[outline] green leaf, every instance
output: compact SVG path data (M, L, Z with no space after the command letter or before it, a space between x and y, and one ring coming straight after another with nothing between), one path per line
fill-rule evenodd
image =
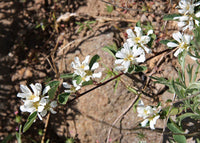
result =
M189 80L190 83L192 81L192 77L193 65L191 67L190 64L188 64L187 70L186 68L188 74Z
M46 85L51 87L51 88L55 86L59 86L60 82L61 81L52 81L50 82Z
M97 22L95 21L86 21L85 23L88 24L92 24Z
M167 127L174 133L180 133L184 134L184 130L183 132L172 120L169 120L168 124L167 122ZM183 135L173 135L174 140L178 143L186 143L186 137Z
M197 76L199 72L200 65L198 63L198 65L195 71L193 78L192 82L193 80L193 82L196 81L197 77Z
M103 50L108 53L115 58L115 55L117 51L117 47L114 43L113 45L109 45L102 48L102 50Z
M132 65L131 65L128 70L128 74L129 72L130 74L134 72L137 72L135 73L139 72L143 72L147 70L147 67L146 66Z
M141 22L139 20L136 24L137 27L141 27Z
M58 88L60 83L60 81L52 81L46 85L49 85L51 87L49 91L48 92L49 98L52 99L53 99Z
M74 76L72 80L76 80L77 85L79 85L81 83L82 79L80 75L76 75L75 78Z
M119 86L120 77L118 77L115 81L114 92L114 94L117 90L118 84Z
M77 33L81 32L84 28L84 25L81 25L78 30Z
M67 138L65 142L66 143L75 143L75 140L72 138Z
M21 116L17 115L15 118L15 122L18 123L22 122L21 121Z
M82 86L91 85L93 84L93 81L91 80L87 81L86 81L82 83Z
M83 25L83 24L79 22L74 22L78 25Z
M94 63L96 63L100 58L100 56L96 54L97 55L94 55L91 59L89 65L91 71L91 69Z
M114 10L114 7L111 5L106 5L106 10L109 14L110 13Z
M58 88L58 85L53 87L48 91L49 99L54 99L55 94Z
M189 117L190 118L199 118L200 120L200 115L192 113L187 113L183 114L177 117L177 118L179 121L179 126L181 124L182 120Z
M163 20L174 20L174 17L178 17L182 15L179 14L171 14L167 15L164 15Z
M177 95L179 99L184 97L184 95L182 95L182 94L179 90L177 86L175 84L174 80L172 80L172 86L174 90L176 95Z
M166 45L167 45L168 42L172 42L169 40L160 40L160 43Z
M139 97L135 103L134 102L133 108L133 112L136 113L137 112L137 108L138 104L141 99Z
M60 75L60 78L69 79L73 78L74 74L72 73L67 73L69 74L64 74Z
M172 116L177 115L179 113L179 109L174 107L173 107L170 112L169 115Z
M27 131L33 123L37 116L37 111L34 112L30 115L29 116L26 123L25 124L23 128L23 133Z
M135 93L133 94L138 94L137 90L129 86L127 88L129 91Z
M135 72L143 72L147 70L147 68L148 67L144 66L135 65Z
M47 139L46 143L49 143L50 141L50 139Z
M70 93L63 93L59 95L58 96L58 102L61 104L66 104L70 95Z

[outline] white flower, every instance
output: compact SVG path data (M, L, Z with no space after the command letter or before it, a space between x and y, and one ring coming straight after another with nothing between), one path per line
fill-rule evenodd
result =
M72 83L74 85L70 85L66 82L63 82L63 86L69 90L65 90L66 93L73 93L80 89L82 84L82 82L79 84L78 85L76 80L73 80Z
M178 49L174 54L175 58L176 57L182 52L185 50L188 51L190 47L190 41L191 41L193 37L189 35L185 34L183 35L179 32L175 33L173 33L173 37L178 43L178 44L174 42L168 42L167 45L169 47L178 47Z
M195 6L199 6L200 4L200 2L194 3L194 0L182 0L178 3L180 4L175 8L180 8L178 11L179 13L184 15L189 14L193 14L194 12L194 10Z
M88 54L88 57L87 55L85 59L81 64L79 58L77 57L75 57L75 61L71 63L73 69L74 68L75 69L74 73L77 75L80 75L81 73L87 71L85 70L89 70L89 60L90 56Z
M114 69L119 70L123 70L125 74L127 72L130 65L133 64L137 64L145 61L145 54L143 50L144 49L139 48L138 49L136 45L134 45L131 49L127 43L124 43L123 48L119 51L116 53L116 57L118 58L120 58L115 60L115 64L121 64Z
M182 13L182 16L176 17L174 17L174 19L179 21L178 23L178 27L181 28L184 32L187 29L191 30L190 31L194 28L194 24L197 24L195 25L199 26L199 21L193 18L196 17L200 17L200 12L194 13L194 9L195 7L200 5L200 2L194 3L194 0L190 1L192 0L182 0L179 2L179 6L176 7L181 9L178 10L181 15Z
M20 106L20 110L23 112L27 112L32 113L36 111L37 111L37 114L40 120L42 120L42 118L39 113L42 112L43 112L44 109L46 105L46 102L44 102L44 99L48 97L49 96L44 96L46 97L43 97L40 101L34 102L30 100L26 100L24 101L24 105Z
M156 123L157 119L159 119L160 115L157 115L152 118L149 118L145 119L142 123L141 121L141 126L144 127L145 127L148 122L150 123L150 128L153 130L156 128L154 127Z
M43 112L46 112L43 110L47 110L47 105L51 104L49 102L49 96L43 96L49 91L50 87L51 86L46 86L44 90L42 91L42 85L39 83L34 84L30 84L30 86L33 91L33 94L32 91L25 85L20 85L20 90L21 88L22 93L18 93L17 96L18 97L22 98L22 101L25 103L19 107L22 112L27 112L32 113L36 111L37 111L37 114L40 120L42 120L42 118L40 114ZM52 110L53 112L53 109L51 109L49 108L50 112ZM54 107L55 106L51 106L49 107ZM41 91L42 92L42 96L41 93Z
M155 126L157 119L161 116L157 114L159 112L159 108L155 108L154 106L154 108L150 106L146 106L145 108L143 101L142 103L142 100L140 100L138 105L137 107L138 117L142 117L144 120L145 121L141 122L141 126L143 127L147 125L146 124L149 122L150 123L150 127L151 129L155 129L154 124Z
M23 98L21 99L29 100L35 102L40 100L40 97L42 89L42 85L39 83L34 84L36 85L30 84L31 89L32 87L33 93L32 92L26 85L20 85L20 90L21 88L22 93L18 93L17 96L18 97ZM50 88L50 86L47 86L43 91L42 95L43 93L43 95L47 93Z
M89 64L89 60L90 56L88 54L88 57L87 55L85 59L81 64L78 57L75 57L75 62L71 62L73 63L71 64L74 69L75 69L74 74L76 75L80 75L83 81L88 81L92 78L100 78L102 74L101 72L97 73L93 73L95 72L93 71L99 67L99 65L96 61L92 66L90 70Z
M51 110L49 111L53 114L56 114L58 112L54 111L54 108L58 107L57 106L57 102L55 101L49 102L51 101L47 98L49 97L45 98L43 98L42 97L41 102L45 104L45 106L43 110L42 111L41 113L40 111L40 115L43 117L46 115L48 110Z
M143 48L147 53L151 53L151 49L147 48L145 45L146 43L147 45L149 41L150 43L151 38L147 35L149 35L153 33L153 30L149 30L146 36L143 36L142 31L143 30L139 27L135 27L135 30L134 30L136 34L135 36L134 31L133 33L132 29L129 29L125 32L127 32L128 36L127 42L130 47L133 47L131 46L137 45L139 47Z
M197 20L193 20L195 19L191 16L183 15L185 16L175 17L174 18L175 20L179 20L178 23L178 27L180 28L184 31L187 29L191 30L189 31L193 30L195 23L198 27L199 25L199 21ZM194 16L199 17L200 17L200 13L199 12Z

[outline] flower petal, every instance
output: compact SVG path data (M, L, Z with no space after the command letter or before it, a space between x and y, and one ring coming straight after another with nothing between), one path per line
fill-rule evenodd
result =
M66 88L71 88L71 84L70 86L67 82L63 82L63 87Z
M44 111L40 112L40 114L42 117L46 116L47 112L47 110L42 110Z
M131 38L136 37L132 30L133 29L127 29L126 32L128 34L128 38Z
M50 90L50 86L46 86L43 91L43 95L44 95Z
M90 55L86 56L85 60L81 63L83 64L89 64L89 60L90 56L88 56Z
M141 126L144 127L145 127L149 120L147 119L145 119L142 123L141 121Z
M97 73L93 73L92 76L94 78L101 78L102 74L101 72Z
M176 57L184 50L180 48L179 48L174 54L175 58Z
M57 101L52 101L50 104L51 107L53 108L57 107Z
M99 63L95 62L92 67L91 70L94 70L98 68L99 67Z
M27 93L32 94L31 90L25 85L20 85L20 88L23 93Z
M179 46L179 45L173 42L168 42L167 45L169 47L175 47Z
M31 87L33 91L35 96L39 96L40 95L39 92L35 86L36 85L30 84L30 88Z
M134 31L136 32L137 37L141 37L142 35L142 31L140 27L135 27Z

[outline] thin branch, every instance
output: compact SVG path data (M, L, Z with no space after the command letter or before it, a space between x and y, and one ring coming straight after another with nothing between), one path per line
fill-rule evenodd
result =
M113 126L115 126L115 124L120 120L118 119L122 119L120 118L125 115L135 103L139 97L137 94L136 96L128 107L119 115L113 123L108 132L107 141L107 143L109 143L109 140L110 136Z
M42 138L41 143L44 143L46 133L48 124L49 122L50 117L50 113L48 113L46 123L45 121L45 126L43 131L43 135Z
M167 123L170 115L171 109L172 111L173 104L172 104L169 109L169 111L167 117L164 121L164 125L161 138L160 141L160 143L164 142L163 141L163 138L166 126L167 126ZM175 100L176 96L176 94L174 94L173 101Z
M68 104L72 103L74 101L84 95L98 88L99 87L103 86L104 85L117 78L124 74L123 72L110 79L102 83L101 83L94 87L80 94L77 95L79 96L77 96L68 102L66 103Z

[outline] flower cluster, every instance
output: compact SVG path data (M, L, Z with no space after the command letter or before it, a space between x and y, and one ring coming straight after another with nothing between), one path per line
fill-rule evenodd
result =
M55 108L57 106L57 102L55 101L51 101L49 100L49 96L45 96L50 89L50 86L46 86L42 92L42 86L40 83L36 83L34 86L34 84L30 84L32 91L25 85L20 85L20 90L21 88L22 93L18 93L17 96L18 97L22 98L22 100L24 103L25 104L20 106L20 110L23 112L27 112L32 113L36 111L37 111L37 114L40 120L42 120L42 116L43 118L47 113L47 112L49 109L51 113L55 114L57 112L52 108ZM42 93L42 95L41 96L41 91Z
M195 7L200 5L200 2L194 3L194 0L181 0L178 6L176 7L180 9L178 11L181 15L182 16L174 17L175 20L178 20L178 27L182 29L184 32L187 29L191 30L190 31L194 29L195 23L198 27L199 25L199 21L195 19L200 17L200 11L196 13L195 12Z
M71 65L74 70L74 77L78 76L79 78L80 76L80 81L74 80L72 80L72 84L74 85L70 85L66 82L63 82L63 86L69 90L65 90L65 92L70 93L75 92L81 88L83 82L87 82L94 78L101 78L102 74L101 72L95 73L94 71L99 67L99 63L95 62L90 68L89 62L90 56L88 56L90 55L86 56L85 60L81 63L78 57L75 57L74 62L71 63Z
M195 14L195 7L200 5L200 2L194 3L194 0L181 0L178 5L177 8L179 8L178 12L183 16L174 17L175 20L178 20L178 27L182 29L183 31L183 32L187 29L191 30L190 31L194 29L194 22L198 27L199 25L199 21L194 18L200 17L200 11ZM174 54L175 57L177 57L180 53L185 52L191 51L190 44L191 44L191 40L193 40L193 36L183 33L177 32L175 33L173 33L173 38L177 41L173 42L168 42L167 45L169 47L176 47L178 48ZM196 60L196 58L192 57L190 57L194 60Z
M151 130L152 129L155 129L154 124L155 126L157 119L161 116L158 114L160 110L158 106L158 108L149 106L144 106L144 104L142 100L140 100L138 105L137 107L138 117L142 117L144 120L145 121L141 122L141 126L143 127L147 125L148 121L150 125Z
M118 66L114 69L123 71L125 73L127 72L131 64L136 64L144 62L146 60L145 57L145 52L147 53L151 53L151 49L150 49L145 45L148 44L150 42L151 38L149 35L151 35L153 32L153 30L149 30L147 33L147 35L143 35L142 30L141 28L136 26L134 32L135 30L135 34L132 30L133 29L129 29L126 31L128 35L128 37L127 41L123 44L123 48L119 51L118 51L115 56L119 59L116 59L115 64L118 64Z
M173 33L173 38L179 43L173 42L168 42L167 45L169 47L178 47L178 48L174 54L175 58L176 57L181 53L184 51L189 51L190 47L190 43L193 38L193 36L186 34L182 34L179 32L175 33Z

